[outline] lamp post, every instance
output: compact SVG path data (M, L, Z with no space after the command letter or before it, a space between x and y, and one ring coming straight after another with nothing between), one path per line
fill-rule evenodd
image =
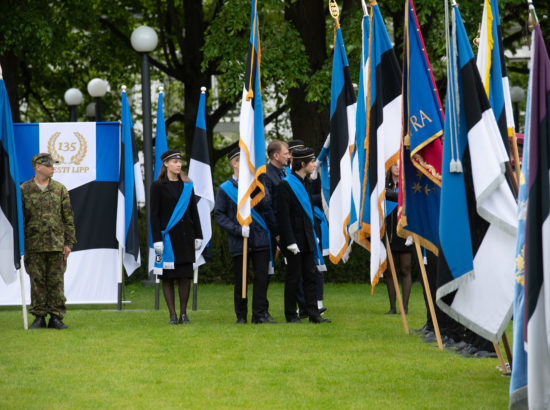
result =
M107 92L109 87L108 82L99 78L95 78L90 80L87 86L88 93L95 99L95 117L96 122L102 121L101 115L101 111L100 100Z
M64 98L65 101L69 107L70 111L70 117L69 122L76 122L77 118L76 107L83 102L83 96L81 91L75 88L71 88L65 91Z
M158 37L154 29L146 26L139 26L131 34L131 42L133 49L142 55L141 68L143 127L143 139L145 182L146 208L146 220L149 224L150 216L150 189L153 177L152 138L151 101L150 78L150 74L148 54L156 48L158 41ZM152 285L154 282L154 276L150 271L146 283Z
M524 100L525 96L525 90L518 86L514 86L510 88L510 96L513 107L514 122L516 127L516 130L520 131L519 120L519 103Z

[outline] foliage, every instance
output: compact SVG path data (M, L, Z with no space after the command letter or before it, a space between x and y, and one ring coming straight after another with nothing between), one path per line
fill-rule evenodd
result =
M0 373L5 376L0 385L0 407L7 408L347 408L399 409L430 408L462 409L467 408L503 408L507 407L509 379L496 370L497 359L467 359L448 351L439 351L416 336L405 336L399 315L386 316L387 295L382 285L371 297L369 285L329 285L326 290L327 314L333 324L283 324L283 285L272 284L269 291L271 312L280 323L275 325L234 325L232 286L198 285L198 312L188 311L191 325L168 326L168 311L161 296L160 310L154 311L154 289L133 285L124 289L126 303L121 312L114 311L115 306L93 306L69 305L65 321L70 327L62 331L48 329L23 331L20 308L0 308ZM407 319L409 328L422 327L426 317L420 286L413 286Z

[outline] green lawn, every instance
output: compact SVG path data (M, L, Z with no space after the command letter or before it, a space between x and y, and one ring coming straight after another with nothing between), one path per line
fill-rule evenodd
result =
M388 309L386 289L381 284L372 297L368 285L327 285L325 289L327 313L334 323L317 325L309 324L245 325L236 327L232 304L232 287L221 285L199 286L198 312L189 311L191 325L169 326L167 311L163 299L159 311L154 311L154 289L135 284L125 288L125 299L133 301L122 312L110 311L115 306L69 306L66 321L70 329L23 331L21 309L0 307L0 408L237 408L435 408L485 408L507 408L509 379L496 371L497 359L467 359L424 343L418 336L405 336L399 315L389 317L382 314ZM414 285L408 316L409 328L418 328L424 324L425 312L421 287ZM283 323L283 285L272 284L269 293L272 314Z

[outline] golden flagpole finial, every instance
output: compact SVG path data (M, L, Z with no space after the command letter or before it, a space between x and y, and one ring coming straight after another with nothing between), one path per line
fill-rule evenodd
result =
M332 17L335 21L336 23L336 27L339 27L339 10L336 0L329 0L329 10Z

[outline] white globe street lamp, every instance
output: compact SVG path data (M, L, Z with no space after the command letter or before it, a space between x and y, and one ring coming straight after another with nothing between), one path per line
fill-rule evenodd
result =
M109 86L108 82L102 79L98 78L93 78L95 79L90 80L87 86L88 93L95 99L95 118L97 122L101 121L101 112L100 99L109 91Z
M141 71L142 97L143 121L143 143L145 182L146 208L146 218L147 224L150 219L150 189L153 178L152 136L151 101L150 78L150 73L148 57L148 53L152 52L156 47L158 43L158 37L154 29L146 26L139 26L131 34L131 42L133 49L142 55ZM151 284L155 282L153 273L149 272L147 284ZM156 297L155 308L158 309L158 297ZM158 294L158 289L156 289L156 294Z
M70 122L76 122L77 118L76 107L83 102L83 96L81 91L75 88L71 88L65 91L64 98L65 101L69 107L70 111Z

